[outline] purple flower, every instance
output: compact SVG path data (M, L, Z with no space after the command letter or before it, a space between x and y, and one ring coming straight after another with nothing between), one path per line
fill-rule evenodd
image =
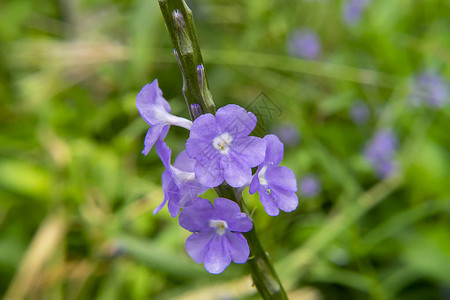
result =
M375 133L375 134L365 147L364 154L366 158L377 172L378 175L382 178L386 177L392 174L396 169L396 165L394 161L394 157L397 149L397 139L395 135L392 131L388 130L381 130Z
M168 102L163 98L161 89L159 88L157 78L150 84L145 85L136 97L136 106L143 119L151 126L148 131L145 138L143 154L147 155L157 140L163 140L168 132L170 125L174 125L190 129L192 124L190 120L172 115L171 113L171 108Z
M349 24L353 24L359 21L364 10L370 3L371 0L349 0L345 2L343 9L343 17L346 23Z
M272 133L276 135L285 146L292 147L298 145L300 142L301 137L298 128L292 124L283 124L285 125L280 125L275 127L272 129Z
M208 187L215 187L221 184L225 180L231 187L241 187L251 180L252 173L251 168L260 164L264 159L266 144L260 137L248 136L256 125L257 120L254 114L237 105L230 104L217 110L216 115L208 114L204 114L200 116L194 121L191 129L190 136L186 143L186 152L189 157L195 160L194 170L196 177L201 184Z
M319 57L321 51L321 47L319 39L316 33L310 30L306 29L296 30L292 33L288 39L288 50L290 55L302 57L308 59L315 59Z
M179 154L176 158L173 167L171 164L171 151L164 141L160 140L155 145L156 150L166 168L162 175L162 185L164 194L164 198L162 202L158 207L154 209L153 214L155 214L161 210L168 201L168 209L172 217L177 216L180 208L191 205L198 195L206 191L208 188L203 186L196 180L194 172L194 161L188 157L184 151Z
M215 207L207 200L198 198L193 205L185 208L180 214L179 220L180 226L193 233L187 239L185 244L187 252L195 262L204 264L206 270L211 273L216 274L223 272L232 261L236 263L245 263L249 256L250 251L246 240L240 232L247 232L251 230L253 226L251 219L245 213L241 213L239 206L233 201L223 198L215 198Z
M353 104L350 111L350 115L351 119L357 124L360 125L367 123L368 120L370 115L370 111L366 103L360 100L356 100Z
M286 167L278 166L283 157L283 145L275 135L266 135L263 140L266 142L267 147L264 161L259 167L251 182L249 190L250 194L253 194L257 191L265 210L269 215L274 216L278 215L280 209L286 212L290 212L296 209L298 205L298 198L296 194L297 188L296 178L293 171Z
M305 198L312 198L316 196L320 193L321 189L321 185L317 178L314 174L308 174L304 176L303 176L301 180L299 185L300 195L304 197Z
M438 108L442 107L447 103L448 93L448 85L440 76L435 73L431 72L425 72L416 76L414 82L413 91L410 97L411 102L415 105L420 105L424 104L434 108Z

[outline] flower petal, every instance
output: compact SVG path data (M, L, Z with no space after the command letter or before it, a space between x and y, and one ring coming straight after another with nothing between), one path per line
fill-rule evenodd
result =
M204 161L219 160L222 154L218 150L214 148L211 141L200 139L195 139L189 138L186 143L186 154L191 158L197 161L201 160Z
M181 199L179 192L176 198L174 197L172 199L176 199L176 201L172 201L169 198L168 205L168 209L171 216L171 217L175 218L178 214L180 210L180 197ZM176 195L172 195L174 196Z
M280 209L286 212L290 212L294 210L298 207L299 200L297 194L294 192L290 192L285 190L279 189L273 189L272 191L272 195L275 199L276 203Z
M259 177L258 179L259 167L257 171L253 176L251 182L249 186L249 193L252 195L257 192L260 186Z
M214 235L214 231L210 231L208 232L201 232L190 235L187 239L185 243L185 247L187 252L193 260L197 263L203 263L206 255L210 247L210 243Z
M166 169L169 170L170 170L171 166L171 150L163 140L158 140L160 141L156 142L155 148L157 153Z
M253 167L257 166L263 162L265 158L266 152L266 142L262 139L257 137L251 136L246 136L232 141L231 148L235 155L239 156L240 160L245 162L249 167Z
M226 182L231 186L236 188L241 187L249 182L250 182L252 175L251 168L245 164L242 160L240 160L239 156L232 152L228 155L223 155L220 163L223 170L223 175Z
M229 252L225 248L223 243L224 241L223 236L215 234L212 240L209 245L209 250L206 255L204 259L204 263L205 269L209 272L213 274L217 274L222 273L225 269L231 262L231 258Z
M213 139L219 135L216 124L216 120L212 114L204 114L197 118L194 122L191 128L190 135L186 143L186 153L188 157L195 159L207 159L205 160L218 159L220 154L213 146Z
M159 139L163 140L167 134L168 130L169 130L169 126L165 125L157 125L150 127L146 135L144 142L144 148L142 152L145 155L147 155L157 140Z
M167 191L172 188L170 188L170 182L173 181L170 172L167 170L165 170L162 175L162 183L164 194L164 198L160 205L153 210L153 214L155 215L157 213L162 209L169 199L169 195L166 196L166 191Z
M247 241L241 233L235 233L227 232L224 236L224 242L225 246L229 253L233 262L238 263L245 263L248 259L250 252L249 247Z
M277 136L270 134L271 135L267 135L262 139L266 142L267 148L266 146L266 150L264 162L276 165L280 164L283 158L284 146Z
M277 216L279 213L279 209L274 199L273 200L272 192L268 193L268 192L262 185L258 191L261 203L262 203L267 214L271 216Z
M161 123L159 119L158 114L170 113L171 109L169 103L163 98L161 89L159 88L157 78L152 83L144 86L138 94L136 98L136 106L139 112L142 117L149 125L153 125Z
M183 151L179 153L174 162L173 166L182 171L187 172L194 172L194 168L195 160L187 156L187 154L185 150L183 150Z
M220 165L220 161L216 159L208 160L197 160L194 166L195 176L198 181L203 185L207 187L215 187L221 184L224 180L224 173Z
M207 113L209 114L204 114L195 119L192 125L189 139L196 139L205 140L212 141L219 133L217 126L217 122L215 117L211 114ZM189 153L187 154L192 157Z
M297 191L297 182L295 174L292 170L287 167L281 166L271 168L267 168L266 172L265 177L268 183L271 188L278 188L276 187L282 188L288 191L295 192Z
M233 231L242 232L246 232L251 230L253 226L251 219L244 213L242 213L238 204L228 199L224 198L216 198L214 202L215 209L215 213L214 218L226 221L228 225L228 230Z
M202 185L196 180L191 180L193 181L188 181L182 184L180 188L181 192L180 207L182 207L190 205L193 200L199 195L203 193L207 190L209 189L209 188Z
M164 194L164 198L167 199L168 203L168 208L169 212L172 217L176 217L178 214L180 206L180 190L173 177L173 174L169 171L171 170L166 170L163 172L162 181L162 185Z
M217 125L221 133L227 132L231 134L233 138L237 138L247 136L252 132L256 125L257 121L256 116L252 113L247 111L243 108L234 104L230 104L225 106L218 109L216 113Z
M214 213L214 208L212 204L208 200L201 198L197 198L194 204L190 206L184 208L179 217L179 222L180 226L191 232L206 231L210 231L209 222L210 218Z

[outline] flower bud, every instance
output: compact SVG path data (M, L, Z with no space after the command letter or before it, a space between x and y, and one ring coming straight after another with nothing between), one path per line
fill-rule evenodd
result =
M173 19L176 30L178 44L181 52L180 55L185 55L189 53L193 53L193 48L192 43L187 32L186 23L183 16L180 12L179 10L174 10L172 14Z
M203 114L201 107L198 103L193 103L195 104L191 104L191 109L192 117L195 119L199 117L199 116Z

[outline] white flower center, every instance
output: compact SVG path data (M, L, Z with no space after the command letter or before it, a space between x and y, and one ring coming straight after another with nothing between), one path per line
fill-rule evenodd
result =
M261 185L266 186L268 183L265 177L266 169L267 171L267 166L263 166L258 174L258 178Z
M229 145L233 139L229 133L227 132L226 132L214 138L213 142L212 143L214 147L215 148L222 154L228 154L229 150Z
M211 220L210 219L209 224L210 227L215 229L217 234L222 235L226 232L226 230L228 227L227 222L222 220Z

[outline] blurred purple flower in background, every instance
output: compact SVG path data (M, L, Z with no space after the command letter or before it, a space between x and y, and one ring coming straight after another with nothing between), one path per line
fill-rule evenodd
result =
M288 39L288 50L289 54L293 56L297 56L308 59L314 59L318 58L321 52L321 46L318 35L314 32L308 29L299 29L292 32Z
M394 133L389 130L385 129L377 131L370 141L367 144L364 150L364 155L366 159L370 162L372 166L376 171L379 177L383 178L387 177L392 174L396 171L397 167L394 157L397 151L398 143L397 139Z
M320 193L321 189L321 185L316 175L312 174L305 174L301 179L299 185L300 196L304 198L311 198L316 196Z
M370 115L370 111L369 108L365 102L361 100L356 100L358 101L355 101L350 109L349 113L351 118L354 122L355 123L359 125L366 124L369 119Z
M232 261L236 263L245 263L248 259L250 253L248 244L242 233L250 231L253 226L251 219L246 214L241 212L238 204L230 200L223 198L216 198L214 202L215 208L208 200L198 197L194 204L186 208L180 213L179 222L180 226L193 233L186 240L185 246L188 253L196 263L204 263L205 269L209 272L215 274L221 273Z
M272 128L272 133L276 135L279 139L285 146L292 147L298 145L300 142L301 137L298 129L295 125L287 123L287 124L278 125Z
M344 21L348 24L353 24L357 23L360 19L363 13L365 8L370 4L371 0L348 0L344 3L343 10L343 17Z
M422 105L426 105L433 108L438 108L443 107L447 102L448 96L448 84L437 74L433 72L425 72L416 76L414 79L410 100L412 104L418 106Z

